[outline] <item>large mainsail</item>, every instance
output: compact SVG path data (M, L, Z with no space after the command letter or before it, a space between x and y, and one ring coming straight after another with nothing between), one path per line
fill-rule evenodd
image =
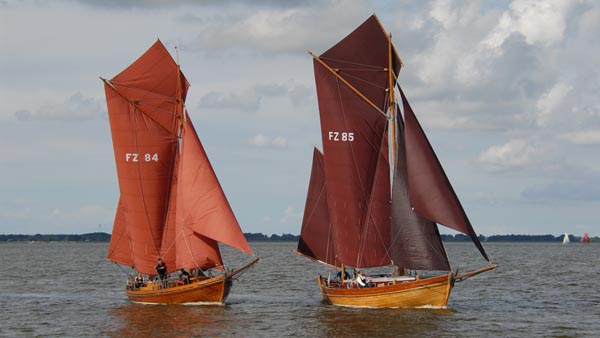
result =
M343 264L360 267L381 266L389 263L390 259L388 251L390 224L389 212L390 198L386 108L389 104L389 53L389 40L378 20L373 16L337 44L314 60L314 68L320 115L327 188L327 201L338 266ZM400 67L400 61L394 51L394 70L397 75Z
M192 125L184 109L184 102L189 85L179 67L161 42L157 41L145 54L111 80L105 80L105 90L121 197L118 205L108 257L112 261L134 267L143 274L153 274L157 257L163 257L170 271L185 267L218 267L223 265L217 242L222 242L251 254L250 249L227 201Z

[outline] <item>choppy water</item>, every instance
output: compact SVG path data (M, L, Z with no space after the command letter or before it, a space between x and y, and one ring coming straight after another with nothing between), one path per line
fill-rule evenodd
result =
M583 245L577 244L487 243L486 249L495 262L500 265L498 270L480 275L456 285L451 295L448 309L356 309L335 307L321 303L315 277L317 273L327 274L327 270L319 264L293 254L295 243L250 243L262 260L235 285L225 306L138 305L128 302L123 287L125 275L114 264L104 260L108 245L103 243L0 243L0 255L3 269L0 275L0 336L217 336L268 337L294 336L305 337L461 337L522 337L539 336L600 337L600 244ZM449 243L447 249L454 266L464 272L484 265L473 245L464 243ZM225 262L231 263L240 258L249 259L227 249L224 253Z

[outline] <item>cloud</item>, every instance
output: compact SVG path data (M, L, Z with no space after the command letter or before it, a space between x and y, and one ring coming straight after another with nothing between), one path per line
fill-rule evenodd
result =
M550 182L543 184L537 184L531 187L524 189L521 194L523 198L530 200L543 201L549 202L554 201L596 201L600 200L600 172L573 166L565 166L559 175ZM577 175L573 175L573 172L577 172Z
M553 118L553 115L557 113L564 113L565 109L561 110L557 109L562 106L565 99L573 87L564 83L558 83L540 97L536 104L537 112L537 116L536 120L538 126L543 127L547 126Z
M221 52L227 50L247 50L262 54L267 53L297 53L304 52L307 48L322 50L341 37L339 32L350 32L360 20L364 20L369 7L369 1L356 1L340 3L336 1L324 1L317 3L294 2L291 6L271 5L259 6L238 2L230 3L226 10L220 7L192 17L185 13L185 20L190 21L207 23L198 28L198 35L193 39L188 40L185 44L187 48L204 53ZM340 10L344 10L344 15L339 15Z
M257 96L253 91L234 92L222 93L212 91L201 97L198 106L201 108L210 108L222 110L229 110L249 112L255 112L259 110L261 101L261 97Z
M244 144L252 147L263 148L287 148L288 144L287 140L282 136L278 136L274 137L268 136L262 134L258 134L245 141Z
M67 99L66 102L45 104L41 106L34 112L27 110L19 110L14 113L15 119L22 121L35 121L40 120L53 121L83 121L106 118L106 112L104 102L93 98L87 98L82 94L78 92Z
M563 140L572 144L581 145L591 145L600 144L600 129L596 130L588 130L571 132L560 135L559 138Z
M569 0L555 0L542 2L534 0L516 0L511 3L509 11L504 12L495 28L488 36L483 43L492 48L499 48L511 34L516 33L523 35L527 43L531 45L539 44L546 47L559 43L563 39L566 27L566 20L569 14L569 10L572 6L574 2Z
M294 208L295 207L289 206L284 210L282 218L280 219L280 223L283 224L291 223L298 224L300 223L303 215L303 211L299 211Z
M501 171L515 169L523 169L547 162L551 157L551 150L549 146L538 144L534 144L522 139L516 139L499 146L493 146L480 153L475 162L480 165L485 169L491 171Z
M307 86L293 83L292 80L288 83L279 84L275 83L269 83L257 84L244 90L227 92L217 92L213 91L206 94L199 99L199 108L208 108L220 110L227 110L240 111L250 113L254 113L260 110L262 102L266 98L287 97L294 106L301 105L311 101L310 100L313 95L313 90Z

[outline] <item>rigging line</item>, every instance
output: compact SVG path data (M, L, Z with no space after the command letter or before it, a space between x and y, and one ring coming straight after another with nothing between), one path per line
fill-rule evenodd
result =
M142 93L149 94L156 96L165 97L164 101L169 101L176 100L172 98L172 95L166 94L160 92L154 91L151 89L142 88L134 85L130 85L122 83L115 81L113 81L114 79L110 80L105 80L110 82L112 86L117 87L121 87L131 89L133 89ZM162 100L156 99L146 99L149 100L153 100L160 101ZM104 80L102 77L100 78ZM159 83L161 82L163 81L159 81Z
M384 112L356 88L352 85L333 69L318 57L309 51L308 53L313 57L313 59L320 63L324 67L332 73L336 78L340 80L353 91L361 98L367 103L377 110L378 112L387 117L386 113Z
M167 133L173 136L176 136L172 131L168 129L160 123L148 113L139 107L137 103L138 101L128 98L121 93L110 81L101 77L100 78L101 80L118 94L121 98L129 103L134 109L138 110L146 116L160 127L164 129Z
M115 262L113 262L120 270L130 278L134 278L135 277L124 269L123 268L121 265Z
M142 182L141 167L142 161L137 162L137 166L138 180L141 197L142 204L144 209L144 214L146 221L146 225L152 238L152 244L154 245L154 249L160 256L159 246L157 246L148 213L148 209ZM138 138L136 113L137 109L134 105L133 110L131 115L133 120L133 128L136 152L140 153L139 143Z
M325 60L333 61L343 63L354 65L364 66L370 68L374 68L372 69L377 70L381 68L381 66L355 62L339 59L330 58L326 57L319 56L320 59Z
M381 86L375 83L370 82L361 78L357 76L351 75L351 74L340 69L337 72L344 75L349 78L355 79L355 80L376 88L379 89L383 89L383 90L387 89L387 87ZM379 71L377 72L384 72L385 70L386 69Z

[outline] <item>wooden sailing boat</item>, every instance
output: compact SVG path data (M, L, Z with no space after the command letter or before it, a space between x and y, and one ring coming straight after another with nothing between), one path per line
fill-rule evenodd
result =
M345 276L350 266L356 268L390 267L395 272L367 276L368 287L359 287L353 276L317 279L324 300L334 305L364 307L416 307L423 306L446 307L453 283L495 268L495 264L460 275L453 274L436 223L439 223L469 236L485 259L489 260L433 150L397 82L402 62L388 35L374 14L349 35L318 57L312 53L321 123L323 151L314 150L313 163L300 239L296 252L340 270L338 275ZM434 277L426 278L401 272L409 270L443 271ZM395 101L399 95L401 104Z
M252 253L220 185L191 121L184 104L189 84L179 67L161 42L157 41L136 61L112 79L102 79L104 83L118 178L120 193L108 255L108 259L116 263L132 267L143 275L143 282L135 283L130 276L126 289L129 299L136 302L155 303L223 303L227 297L234 277L257 263L258 257L237 270L232 271L224 269L218 243L223 243L248 254ZM165 282L153 278L158 258L163 258L170 276ZM194 271L188 284L179 285L176 270Z

